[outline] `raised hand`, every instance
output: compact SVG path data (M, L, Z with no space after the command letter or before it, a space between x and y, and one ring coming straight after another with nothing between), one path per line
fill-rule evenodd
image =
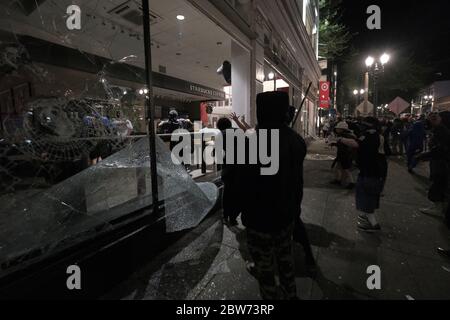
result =
M235 121L239 121L239 118L235 112L232 112L230 115L230 119Z

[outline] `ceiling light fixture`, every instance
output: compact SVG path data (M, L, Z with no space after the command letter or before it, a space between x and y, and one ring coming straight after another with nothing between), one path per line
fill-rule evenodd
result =
M185 20L185 16L183 15L177 15L176 19L177 17L177 20L181 21Z

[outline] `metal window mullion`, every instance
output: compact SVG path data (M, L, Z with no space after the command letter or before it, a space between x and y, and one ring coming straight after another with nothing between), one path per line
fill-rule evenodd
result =
M145 100L145 104L147 116L148 135L149 139L150 153L151 185L152 190L153 214L158 214L159 204L157 168L156 145L156 135L154 123L155 116L154 113L153 85L152 70L151 36L150 27L150 17L149 0L142 0L143 16L143 29L144 35L146 80L148 91L148 95Z

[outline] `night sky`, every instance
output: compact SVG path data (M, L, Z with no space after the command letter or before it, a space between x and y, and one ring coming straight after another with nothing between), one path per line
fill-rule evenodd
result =
M406 55L412 55L417 63L430 67L437 73L443 73L442 77L435 75L435 80L450 79L450 1L446 0L413 1L397 0L369 1L363 0L343 0L342 6L343 14L343 21L355 35L351 44L361 53L355 62L363 64L366 56L370 54L375 57L385 51L392 55L392 63ZM367 29L366 22L369 16L366 12L368 6L373 4L380 5L382 17L382 29L373 31Z

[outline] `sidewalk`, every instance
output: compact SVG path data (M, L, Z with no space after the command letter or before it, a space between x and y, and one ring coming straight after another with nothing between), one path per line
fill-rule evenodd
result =
M301 299L450 299L450 261L440 257L436 252L436 246L450 247L450 232L444 227L440 218L421 215L417 209L429 205L426 198L427 176L427 164L421 164L415 176L409 175L401 159L393 159L390 163L390 173L380 211L378 216L383 229L381 233L372 235L361 233L356 230L357 215L355 209L353 192L340 189L329 184L332 179L330 155L335 152L319 140L310 144L308 157L305 163L305 193L303 205L303 218L306 224L320 271L314 278L308 276L303 265L303 255L301 247L297 246L295 250L298 293ZM210 217L197 228L189 233L105 298L140 299L259 299L257 282L245 270L245 261L248 257L245 242L245 232L242 226L230 229L222 224L219 213ZM368 276L366 270L371 264L381 267L381 290L369 291L366 284Z

